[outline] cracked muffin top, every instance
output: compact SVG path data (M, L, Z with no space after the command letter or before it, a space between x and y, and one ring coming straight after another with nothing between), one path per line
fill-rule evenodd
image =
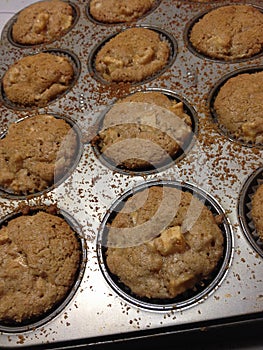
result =
M12 38L17 43L25 45L30 45L47 43L59 38L70 28L73 22L73 11L71 5L65 2L58 0L53 0L51 1L43 1L35 3L22 10L18 15L17 19L12 28Z
M195 49L202 54L214 59L231 60L248 58L262 51L263 43L263 13L255 7L248 5L231 5L227 6L223 6L212 10L206 14L193 25L189 39Z

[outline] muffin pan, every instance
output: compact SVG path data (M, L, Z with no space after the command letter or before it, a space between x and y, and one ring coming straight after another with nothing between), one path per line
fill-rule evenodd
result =
M87 1L72 1L78 15L75 24L62 38L49 44L26 47L19 47L10 40L10 28L15 18L10 19L3 28L0 52L2 59L0 73L2 78L8 67L22 57L46 50L54 52L68 52L77 58L77 78L71 88L64 94L44 107L30 109L16 108L6 102L3 93L0 100L1 120L1 133L5 132L10 124L30 115L45 113L66 116L81 132L82 151L71 173L44 193L23 198L7 197L0 193L0 215L2 220L16 212L21 205L55 205L81 227L81 233L86 246L85 269L69 300L41 322L30 324L25 328L0 324L0 348L28 348L38 344L54 348L76 342L84 344L106 343L113 339L124 341L145 334L151 335L166 332L188 331L210 325L223 325L244 321L251 322L262 319L263 260L262 245L252 231L248 206L251 181L254 190L254 175L262 177L262 155L263 149L238 142L219 130L210 107L211 97L218 82L226 76L242 69L255 69L263 64L262 54L245 61L233 62L220 62L205 58L192 52L187 43L186 33L193 20L202 13L232 1L191 2L162 0L153 11L137 21L135 25L154 28L168 37L174 47L173 57L169 66L158 75L138 84L110 84L98 79L92 67L95 52L108 38L129 27L129 24L108 25L96 23L87 16ZM136 299L120 287L117 281L112 279L104 264L104 253L99 243L106 221L110 218L111 212L127 195L152 182L174 183L205 197L213 212L224 214L225 251L223 261L210 282L198 291L196 295L188 295L165 305L155 301L149 306L145 301ZM157 171L143 173L127 173L101 162L91 143L102 115L116 100L136 91L142 91L151 89L162 90L169 95L186 102L187 109L193 111L195 121L194 140L182 157ZM260 1L252 0L242 2L260 6Z

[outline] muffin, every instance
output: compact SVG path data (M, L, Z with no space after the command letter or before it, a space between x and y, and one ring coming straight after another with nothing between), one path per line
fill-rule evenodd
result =
M132 195L108 225L106 260L109 271L114 275L137 296L146 298L171 299L187 291L193 290L195 287L211 277L223 255L224 237L219 225L219 221L206 206L189 192L185 192L173 187L154 186Z
M128 22L133 21L142 16L150 10L152 9L156 2L156 0L143 0L145 1L137 0L132 1L128 0L91 0L89 6L89 10L91 15L95 20L106 23L111 23Z
M31 106L35 106L42 107L69 89L74 77L74 69L72 64L68 58L61 56L45 52L27 56L22 58L10 66L4 75L2 83L4 93L10 102L21 105L26 107Z
M12 28L12 37L14 42L25 45L31 45L47 43L59 38L72 26L74 18L72 7L66 2L58 0L53 0L49 1L43 1L32 4L23 10L18 14L17 19Z
M100 153L116 166L133 171L146 169L149 167L156 167L174 158L177 153L182 150L192 133L192 121L190 116L185 113L183 103L170 99L162 93L152 91L150 92L137 92L118 101L106 114L104 118L102 127L98 134L92 142L98 147Z
M248 5L234 5L230 6L223 6L212 10L205 15L197 22L193 25L189 38L190 42L197 51L204 55L214 59L221 59L226 61L231 60L249 58L262 51L263 41L263 13L255 7Z
M263 112L262 108L263 94L263 70L262 72L239 74L226 81L220 89L214 101L214 108L219 124L225 129L234 137L246 142L250 142L254 144L263 144Z
M0 176L0 187L6 191L15 194L31 194L45 189L52 185L67 172L72 164L77 148L77 135L70 125L64 120L50 115L43 114L28 118L16 123L11 124L5 137L0 140L0 165L1 169Z
M251 213L253 222L255 226L257 232L261 240L263 241L263 184L261 184L257 189L255 193L252 198L252 208Z
M136 27L127 29L112 38L99 50L95 59L95 69L104 79L110 82L139 82L155 74L166 66L169 60L170 50L168 43L160 38L158 33L150 29Z
M32 215L20 215L10 220L7 224L2 226L0 230L0 294L1 298L0 307L0 323L21 324L42 316L60 303L68 294L76 279L79 268L81 255L80 244L78 239L75 233L64 219L56 215L44 211L40 211Z

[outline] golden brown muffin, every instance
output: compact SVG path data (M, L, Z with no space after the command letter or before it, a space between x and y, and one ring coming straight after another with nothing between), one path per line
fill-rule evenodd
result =
M153 7L157 0L143 0L145 1L137 0L132 1L128 0L91 0L90 3L90 8L89 8L91 16L98 21L106 23L113 23L126 22L133 21L142 16L149 11Z
M9 221L8 224L0 229L0 294L1 298L0 307L0 318L1 322L15 322L20 323L42 315L64 299L75 281L77 272L79 268L81 255L80 244L74 232L65 220L58 216L41 211L33 215L22 215Z
M45 189L52 185L66 173L72 164L77 147L77 137L71 126L63 119L56 118L50 115L37 115L33 117L27 118L20 122L11 124L7 133L6 137L0 140L0 165L1 169L0 176L0 187L5 190L15 194L28 194L37 192Z
M12 28L12 37L14 41L20 44L30 45L39 44L50 42L61 37L71 26L73 22L73 11L71 6L66 2L58 0L53 0L51 1L41 1L30 5L19 13L17 19Z
M107 266L113 274L118 276L119 280L131 289L137 296L151 298L173 298L180 294L193 289L195 285L209 278L217 266L223 254L224 238L216 220L211 211L200 201L188 192L184 192L172 187L165 187L153 186L148 189L141 191L130 197L124 206L109 225L106 258Z
M106 43L99 51L95 59L95 67L98 73L106 80L112 82L139 82L155 74L163 68L165 67L169 59L170 51L168 43L162 40L157 32L144 28L129 28L118 34Z
M74 69L69 59L65 57L49 53L39 53L32 55L23 57L8 68L3 78L3 89L6 96L12 103L18 104L24 106L36 106L40 107L44 106L67 90L70 86L74 77Z
M157 166L174 157L177 152L182 149L192 132L191 128L192 122L190 116L185 113L183 103L171 100L165 95L160 92L137 92L117 102L105 116L102 128L95 140L101 153L113 162L117 166L130 170L135 170L144 169L150 166Z
M215 59L232 60L250 57L262 51L263 41L263 13L254 7L249 5L233 5L229 6L223 6L212 10L202 17L198 22L193 25L189 39L194 48L199 52L207 56Z
M256 230L261 240L263 241L263 184L261 184L257 189L255 193L252 198L252 209L251 213L252 215L252 219L254 223Z
M263 143L263 111L262 107L263 95L263 72L258 72L256 73L244 73L231 78L220 88L219 92L214 101L214 106L217 116L219 124L225 128L233 136L247 142L251 142L256 144Z

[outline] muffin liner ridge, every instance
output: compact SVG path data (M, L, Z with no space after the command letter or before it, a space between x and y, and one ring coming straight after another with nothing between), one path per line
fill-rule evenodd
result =
M257 189L263 182L263 169L259 168L258 170L250 174L243 186L240 193L238 209L240 223L243 228L244 233L246 237L255 251L259 253L263 258L263 240L259 236L255 228L251 212L252 206L252 198L255 193Z

